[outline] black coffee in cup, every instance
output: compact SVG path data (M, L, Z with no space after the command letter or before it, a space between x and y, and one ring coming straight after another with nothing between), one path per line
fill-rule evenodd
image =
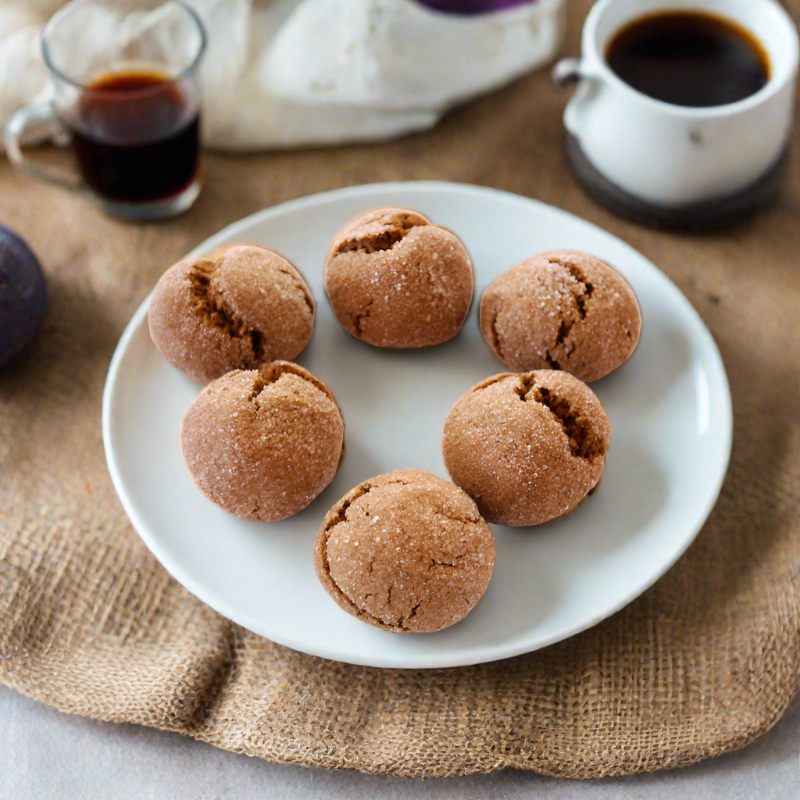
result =
M177 83L168 76L157 71L133 70L107 74L91 83L66 121L71 131L78 163L84 182L102 197L119 202L138 203L164 200L180 194L196 180L199 167L199 114L195 104L190 103Z
M755 94L766 84L770 76L769 58L764 48L751 33L730 20L703 12L666 11L641 17L629 23L616 33L606 50L606 60L613 71L625 82L641 93L670 104L694 107L709 107L733 103Z

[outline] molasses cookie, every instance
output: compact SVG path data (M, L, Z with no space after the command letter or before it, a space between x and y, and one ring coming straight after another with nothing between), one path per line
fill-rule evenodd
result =
M536 525L569 513L597 486L603 471L610 433L609 419L596 395L580 380L562 371L544 370L523 374L500 374L483 381L461 397L448 415L444 426L443 451L446 467L454 482L474 499L481 513L490 522L511 526Z
M238 245L226 249L216 258L187 259L176 264L163 275L152 296L149 308L149 326L152 339L164 357L178 369L199 380L212 380L236 369L250 370L275 360L293 360L304 348L312 335L315 307L311 293L298 271L282 256L266 248L253 245Z
M438 631L463 619L479 601L490 582L495 560L495 543L493 534L473 502L462 490L430 473L413 470L399 470L374 477L349 492L327 514L318 533L314 549L315 568L320 581L339 606L362 621L387 630L404 633Z
M213 382L203 390L185 416L181 430L181 443L185 462L197 486L210 500L235 516L250 520L273 521L289 517L309 505L333 480L342 457L344 428L339 408L330 390L306 370L294 364L277 361L254 371L234 371Z
M594 381L613 371L628 359L637 345L641 328L641 314L633 290L617 271L598 259L577 251L557 250L539 254L511 268L488 287L482 297L480 311L481 331L488 345L503 362L515 370L560 369L586 381Z
M416 348L439 344L452 338L458 333L467 315L473 294L473 273L470 259L461 241L452 233L431 223L421 214L403 209L385 208L372 211L355 220L336 236L328 255L325 270L325 287L337 319L350 334L373 345L390 348Z

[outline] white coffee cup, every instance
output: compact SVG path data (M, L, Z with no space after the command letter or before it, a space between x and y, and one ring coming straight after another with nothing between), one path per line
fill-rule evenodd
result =
M568 104L563 119L568 133L576 140L585 159L604 178L636 201L663 208L678 208L733 196L754 185L777 164L787 149L793 121L799 47L797 30L785 11L775 0L599 0L590 11L583 28L581 59L564 59L553 72L557 83L579 82L578 89ZM646 15L667 10L700 11L726 17L754 35L770 58L770 78L757 93L731 104L701 108L674 105L646 96L627 84L612 71L605 59L606 48L617 32L629 22Z

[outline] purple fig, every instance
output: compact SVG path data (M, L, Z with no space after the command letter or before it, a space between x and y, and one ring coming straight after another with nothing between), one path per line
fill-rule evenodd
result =
M463 15L473 15L502 10L532 2L532 0L416 0L421 4L438 11Z
M5 367L32 343L41 327L47 312L47 285L39 261L23 239L6 227L0 225L0 369Z

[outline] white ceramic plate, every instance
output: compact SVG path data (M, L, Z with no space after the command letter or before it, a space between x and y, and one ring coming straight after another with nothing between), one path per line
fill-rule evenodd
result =
M539 649L594 625L633 600L665 572L692 542L715 503L729 459L732 426L730 397L724 367L710 334L681 292L643 256L615 237L565 212L519 196L473 186L430 182L368 185L311 196L270 208L231 226L198 247L197 255L236 241L262 243L278 250L299 267L316 297L318 314L313 340L298 360L330 387L341 406L346 425L346 458L332 486L305 511L277 524L241 522L208 502L195 488L184 466L179 443L179 423L201 387L163 360L149 338L146 299L127 327L111 364L104 397L103 432L110 473L127 514L149 548L176 579L220 613L258 634L300 651L350 663L397 668L451 667L494 660ZM440 451L441 430L449 409L463 392L485 377L506 370L483 342L477 322L478 301L487 284L511 266L540 250L566 247L587 251L613 264L631 283L641 304L644 331L634 356L618 372L592 385L610 416L613 432L601 489L569 517L531 529L495 528L498 548L494 577L484 599L464 621L438 634L401 636L365 625L338 608L317 582L312 561L312 542L328 508L354 485L381 472L414 467L447 477ZM476 299L461 334L447 344L422 351L386 351L366 345L347 334L334 319L323 289L323 261L331 238L352 216L385 204L413 208L461 236L475 263Z

